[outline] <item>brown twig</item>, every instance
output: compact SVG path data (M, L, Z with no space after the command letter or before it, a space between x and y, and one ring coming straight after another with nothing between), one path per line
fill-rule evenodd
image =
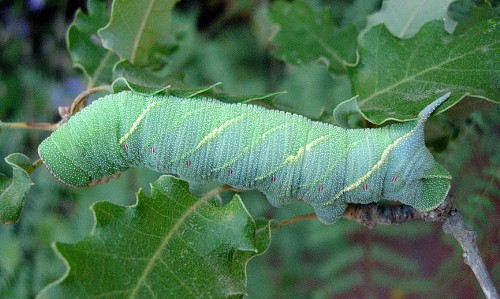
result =
M342 217L359 223L371 229L375 228L379 224L387 225L396 224L401 224L412 219L421 219L430 222L440 222L444 221L450 209L450 200L447 198L440 206L433 210L426 212L419 211L408 205L395 205L381 206L375 203L367 204L349 204L347 208L342 215ZM278 229L286 225L305 220L310 220L317 219L317 217L313 212L312 214L306 214L281 221L272 228Z
M73 102L70 109L66 107L59 107L59 112L61 116L61 120L56 123L44 123L22 122L18 122L8 123L0 121L0 128L13 129L26 129L45 130L54 131L67 121L71 116L75 114L86 106L86 101L90 95L102 91L111 91L111 86L107 85L91 88L86 90L77 96Z
M404 205L400 205L380 206L374 203L370 204L350 204L344 212L342 216L344 218L355 221L371 229L375 228L377 225L382 224L388 225L393 224L400 224L412 219L422 219L421 213L410 206Z
M463 221L461 214L457 209L453 208L444 222L443 227L442 226L444 232L453 236L461 246L463 251L464 261L472 270L476 277L487 299L488 298L499 298L499 294L495 287L483 260L480 255L476 240L476 233L466 228Z
M76 97L72 103L70 111L71 115L75 114L86 106L87 100L89 96L95 93L102 91L111 91L111 86L107 85L102 85L104 86L100 86L88 89L83 92Z
M440 206L433 210L425 212L421 212L410 206L404 205L396 205L380 206L374 203L370 204L349 204L341 217L358 222L371 229L380 224L388 225L393 224L400 224L412 219L419 219L430 222L443 222L443 231L447 234L452 235L462 247L464 254L464 262L471 268L483 290L486 298L499 298L498 292L495 287L484 263L479 253L476 241L476 233L466 228L464 224L459 210L451 205L453 193L451 191L450 194ZM306 214L282 221L272 228L279 228L283 226L303 220L314 219L317 217L313 214Z
M430 222L440 222L444 221L450 209L450 198L447 198L440 206L433 210L425 212L421 212L410 206L401 204L397 205L380 206L375 203L367 204L349 204L341 217L358 222L371 229L375 228L379 224L389 225L394 224L401 224L412 219L421 219Z
M15 122L11 123L1 122L0 120L0 128L13 129L27 129L44 130L48 130L53 131L58 128L57 127L57 123L53 124L54 123L42 123L22 122Z

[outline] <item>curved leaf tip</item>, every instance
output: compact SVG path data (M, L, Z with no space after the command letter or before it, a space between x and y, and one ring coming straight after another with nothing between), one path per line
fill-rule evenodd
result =
M17 153L13 153L5 158L5 161L13 168L13 176L11 179L0 172L0 221L5 224L12 224L18 222L24 203L25 197L29 190L33 184L30 177L30 173L34 170L32 164L29 158L23 154Z

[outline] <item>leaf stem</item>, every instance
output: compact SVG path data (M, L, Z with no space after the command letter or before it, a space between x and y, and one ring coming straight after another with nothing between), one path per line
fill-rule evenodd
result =
M21 129L42 130L55 131L62 123L66 122L69 117L65 117L65 115L61 115L62 119L59 123L45 123L23 122L15 122L9 123L0 121L0 129ZM102 91L111 91L111 85L104 85L102 86L95 87L86 90L77 96L73 102L71 108L71 115L75 114L86 106L86 102L89 95Z
M103 91L107 91L111 92L112 90L110 85L104 85L100 86L87 89L76 97L72 103L70 111L71 115L75 115L75 114L86 106L87 100L89 96L95 93Z
M58 124L50 123L42 123L22 122L15 122L11 123L1 122L0 120L0 129L4 128L7 129L27 129L42 130L46 130L53 131L58 128Z
M288 219L282 221L272 226L272 229L279 229L283 227L284 226L297 222L305 220L313 220L317 219L317 218L316 214L312 213L308 214L305 214L301 215Z
M30 174L37 168L41 166L43 163L42 159L41 158L39 159L32 164L32 168L31 171L27 172Z

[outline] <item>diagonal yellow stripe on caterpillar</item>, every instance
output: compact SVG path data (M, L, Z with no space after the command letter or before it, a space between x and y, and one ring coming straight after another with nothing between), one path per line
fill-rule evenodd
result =
M122 146L126 140L128 140L132 135L139 127L141 123L144 119L148 113L150 113L153 108L158 108L162 104L167 105L171 104L167 101L158 101L148 105L138 117L134 123L129 131L125 135L121 137L119 141L119 145ZM171 125L170 131L177 127L187 118L194 114L200 113L204 110L208 109L208 107L204 107L202 108L196 109L189 111L181 116L177 116L175 123ZM166 131L156 137L151 141L147 143L154 144L158 140L160 140L164 135L168 133L168 131Z
M381 167L386 160L393 149L403 141L408 138L414 134L416 130L422 129L422 123L425 122L425 119L421 119L417 124L414 129L403 135L387 146L387 147L382 153L380 158L372 167L369 171L353 183L351 185L347 186L341 190L331 199L322 203L321 206L326 206L330 204L336 200L345 193L350 191L360 186L364 182L369 179L371 175Z
M204 108L200 108L192 110L191 110L184 114L179 116L176 115L176 118L174 122L169 128L168 130L165 130L160 134L152 136L152 138L147 140L146 145L147 143L149 148L150 147L157 143L158 141L163 139L165 135L166 135L178 128L179 128L182 123L187 119L193 115L201 114L204 111L209 109L209 107L202 107ZM167 105L170 103L166 103Z
M136 131L142 121L150 110L157 105L163 102L159 101L158 101L149 104L138 117L133 124L128 132L120 138L119 143L121 145Z
M235 123L245 118L245 115L241 115L241 116L231 119L225 122L225 123L218 127L213 130L202 139L198 144L196 148L197 149L201 148L204 145L221 134L223 131L225 129L234 123Z
M182 160L188 157L198 150L206 144L211 140L221 135L223 131L233 124L237 123L238 122L247 117L247 115L241 115L239 116L228 120L218 127L212 130L212 131L202 138L200 142L198 143L196 147L187 152L179 158L178 159L174 159L169 162L169 164Z
M321 136L312 141L308 144L299 148L297 152L297 154L287 156L283 162L267 173L258 177L257 177L253 180L256 181L264 179L270 176L278 171L278 170L291 163L296 163L298 159L302 157L306 151L309 151L315 146L326 140L330 139L334 134L331 134L327 135Z
M204 177L208 177L213 173L222 169L229 167L235 163L242 158L245 154L249 152L256 146L262 143L263 140L269 136L270 136L275 132L281 129L283 129L289 126L289 124L285 124L274 127L255 138L255 141L250 144L246 146L232 159L224 164L220 166L210 170Z
M415 127L410 131L397 139L392 143L388 145L386 149L383 152L380 158L365 175L361 176L357 181L341 190L331 199L321 204L323 206L329 205L336 200L343 194L352 190L358 187L370 177L375 171L379 169L388 157L391 151L399 144L403 141L411 136L418 130L423 130L425 122L429 118L436 108L449 98L452 92L448 92L448 93L442 96L426 107L420 112L418 116L419 118L417 122Z
M330 165L322 175L317 177L314 181L306 183L301 184L297 187L301 188L308 187L315 185L317 185L324 181L325 179L331 175L334 170L338 165L338 162L342 161L349 152L352 149L361 143L361 141L357 141L350 144L350 145L346 147L345 154L336 156L336 160L331 161Z

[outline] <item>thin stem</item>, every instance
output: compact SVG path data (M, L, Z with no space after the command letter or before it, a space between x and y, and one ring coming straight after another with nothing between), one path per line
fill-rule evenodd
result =
M305 214L301 215L288 219L282 221L275 225L273 225L272 229L279 229L283 227L284 226L297 222L305 220L313 220L317 219L317 218L316 214L312 213L310 214Z
M0 121L0 129L19 129L42 130L55 131L61 124L67 121L64 115L62 115L62 120L57 123L44 123L22 122L16 122L8 123ZM87 98L92 94L102 91L111 91L111 86L107 85L97 87L88 89L83 92L76 97L72 104L71 109L71 115L73 115L85 107Z
M464 263L470 267L475 275L487 299L496 299L500 297L495 287L484 262L480 255L476 240L476 233L466 228L463 221L461 214L457 209L452 209L443 225L443 231L447 234L452 235L462 247L464 259Z
M43 123L21 122L15 122L11 123L1 122L0 120L0 128L11 129L23 129L46 130L53 131L57 129L58 125L57 123Z
M95 93L102 91L112 91L110 85L101 85L103 86L94 87L86 90L77 96L73 102L70 109L71 115L75 114L86 106L86 103L89 96Z
M37 168L41 166L43 163L42 159L39 159L32 164L32 168L30 172L28 173L30 174Z

